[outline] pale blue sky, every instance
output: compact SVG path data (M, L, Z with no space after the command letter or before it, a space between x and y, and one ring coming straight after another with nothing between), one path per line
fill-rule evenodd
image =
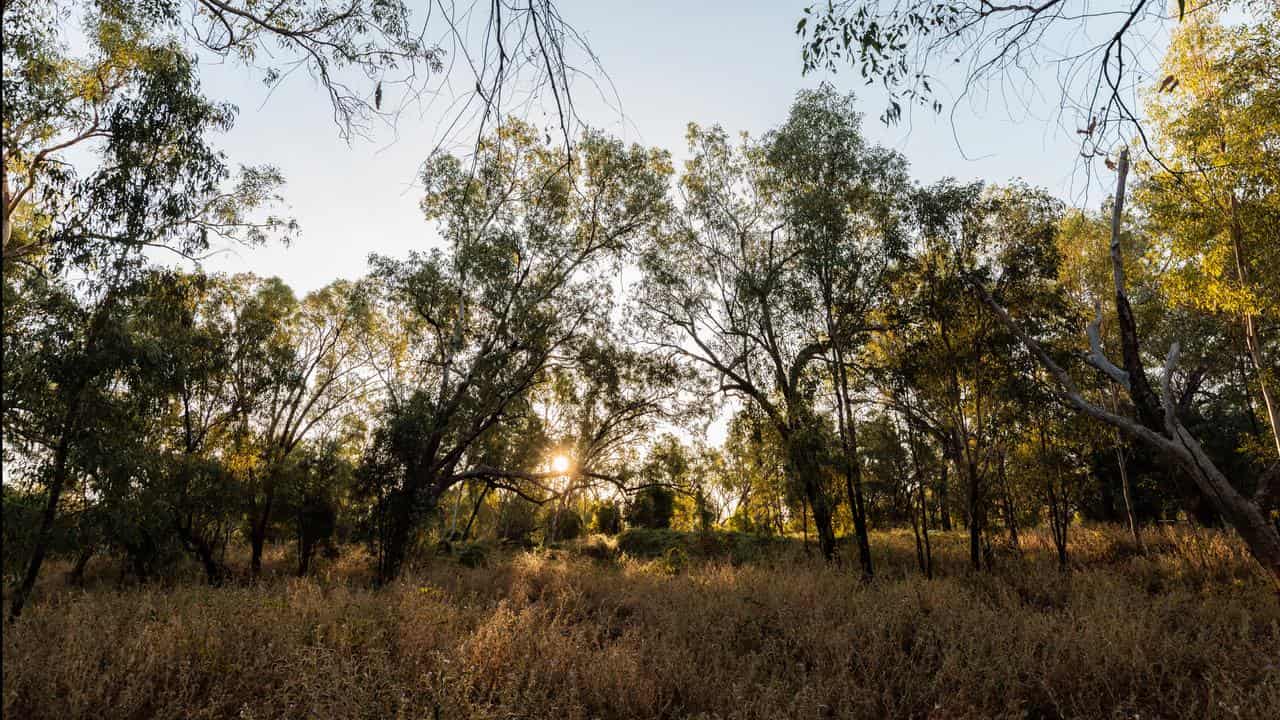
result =
M326 96L304 75L291 78L269 98L256 73L238 66L205 64L201 77L212 96L233 100L241 109L236 128L219 142L234 163L275 164L286 174L289 211L301 223L301 238L290 247L238 248L205 262L206 269L279 276L302 293L341 277L350 278L364 273L369 252L397 255L431 246L435 239L417 209L416 169L440 138L441 107L403 116L396 136L384 131L369 141L342 142L332 122ZM584 82L574 88L582 119L628 140L670 149L678 162L685 157L684 130L689 121L758 134L783 121L797 89L816 86L824 77L801 76L800 44L794 30L804 2L599 2L561 0L560 13L586 37L618 90L626 123ZM993 96L986 107L967 104L955 113L955 134L949 116L918 110L899 127L885 127L877 119L884 106L884 94L863 85L852 68L832 78L837 88L857 92L868 137L905 153L915 178L926 183L945 176L1003 182L1019 177L1074 202L1086 199L1072 131L1062 129L1050 110L1056 106L1056 83L1047 75L1035 118L1018 109L1011 118L1002 99ZM958 85L958 78L942 78L944 85Z

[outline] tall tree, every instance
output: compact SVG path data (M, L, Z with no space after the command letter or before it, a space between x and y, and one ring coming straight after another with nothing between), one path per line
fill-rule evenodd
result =
M1165 79L1150 92L1148 106L1161 163L1145 162L1138 167L1143 179L1135 190L1135 200L1146 216L1146 228L1168 259L1169 269L1160 278L1170 304L1206 312L1238 327L1236 334L1255 376L1253 383L1270 435L1271 459L1280 461L1280 399L1276 399L1277 364L1268 342L1280 313L1280 247L1274 232L1280 224L1280 154L1274 139L1280 135L1280 98L1275 69L1280 63L1280 11L1273 10L1262 22L1225 26L1207 9L1189 18L1174 35L1161 71Z
M635 240L649 234L666 213L666 179L670 169L666 155L593 135L584 137L572 159L561 149L539 142L531 127L511 123L481 145L474 174L458 159L443 155L432 158L424 175L429 190L423 204L428 219L439 221L448 249L412 256L406 261L375 258L375 275L386 284L391 311L406 315L399 327L410 333L404 372L390 379L385 419L376 432L365 472L379 489L379 576L385 581L397 576L421 518L435 508L442 493L464 479L495 476L528 477L529 472L476 466L473 448L529 397L530 390L549 379L547 370L565 361L593 327L607 322L612 286L602 275L608 262Z

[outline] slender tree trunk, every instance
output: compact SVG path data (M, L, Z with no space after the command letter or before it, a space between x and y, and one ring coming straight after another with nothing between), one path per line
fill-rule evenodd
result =
M924 568L926 578L931 580L933 577L933 566L932 559L931 544L927 519L927 509L925 488L923 483L918 485L919 503L919 511L921 516L922 534L924 546L924 557L925 561Z
M81 550L73 567L68 573L68 581L72 584L78 586L83 585L85 571L89 562L96 553L97 547L96 543L91 543Z
M275 497L278 468L274 464L269 470L264 485L264 497L260 512L254 519L250 532L251 548L251 575L256 578L260 575L265 542Z
M808 508L807 501L802 495L801 499L802 509L802 546L807 556L810 551L808 529Z
M845 473L846 491L853 521L861 571L864 581L873 578L873 569L862 487L861 465L858 460L857 429L853 418L848 389L848 381L842 349L838 345L835 350L835 361L832 369L835 380L836 390L838 429L845 456Z
M64 433L55 451L54 465L45 505L41 515L41 522L31 556L21 582L15 590L11 602L9 614L10 621L16 620L20 615L37 579L49 545L51 541L59 502L68 474L68 459L70 444L70 433L74 426L72 419L73 415L69 412L64 427Z
M982 501L978 470L975 462L969 453L962 451L968 489L967 500L967 507L969 519L969 534L970 556L971 563L974 570L980 570L982 566L982 536L983 532Z
M487 482L479 497L473 507L473 509L465 526L460 541L464 542L468 540L479 511L491 487Z
M186 524L178 523L176 529L179 538L184 546L191 552L195 554L206 574L206 580L210 586L220 586L226 573L215 557L213 545L207 538L195 532L192 518L188 517Z
M920 522L913 498L915 493L909 493L908 498L908 513L911 519L914 540L918 566L922 574L926 574L926 562L924 554L924 550L923 541L921 533Z
M917 437L909 418L907 423L910 452L916 483L916 490L918 498L918 507L912 509L913 516L918 513L920 530L917 541L917 550L921 568L927 579L932 579L932 558L929 531L928 504L926 498L926 488L925 475L920 461Z
M949 462L948 458L944 452L940 466L940 475L938 487L938 496L936 500L939 509L941 529L945 532L950 532L953 528L949 510L948 480Z
M817 461L817 449L812 442L799 442L793 436L790 441L791 465L800 484L812 513L819 549L825 561L833 561L835 553L835 543L831 512L821 480L821 471Z
M299 564L297 573L298 577L304 577L308 574L313 553L314 553L314 545L307 532L304 530L299 534L298 545Z
M1122 491L1128 525L1136 548L1141 552L1145 553L1145 546L1142 539L1133 505L1131 490L1131 485L1127 469L1122 438L1118 430L1115 430L1115 453L1121 479Z
M1051 534L1055 545L1059 570L1069 570L1068 560L1067 537L1069 518L1068 504L1065 496L1058 493L1055 480L1050 477L1047 488L1047 497L1049 509Z
M999 473L1002 490L1005 520L1009 532L1011 545L1015 551L1021 552L1017 514L1008 480L1006 468L1006 452L1002 447L999 458Z

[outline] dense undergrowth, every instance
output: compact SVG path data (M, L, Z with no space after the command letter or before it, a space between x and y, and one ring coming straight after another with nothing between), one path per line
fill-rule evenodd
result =
M91 567L85 588L72 588L50 571L29 611L4 633L4 712L11 718L312 718L928 717L1125 718L1273 717L1280 704L1280 599L1235 540L1211 531L1171 530L1150 534L1148 555L1135 553L1118 529L1078 529L1073 539L1074 572L1056 570L1046 536L1029 534L1021 554L1002 555L991 572L968 573L960 534L934 536L938 578L919 577L911 533L882 533L872 537L880 570L875 581L861 585L850 567L826 567L791 541L655 532L585 540L530 552L464 548L426 560L391 588L372 589L365 557L353 549L306 580L286 577L290 559L279 553L265 580L211 589L181 577L166 583L123 587L108 560Z

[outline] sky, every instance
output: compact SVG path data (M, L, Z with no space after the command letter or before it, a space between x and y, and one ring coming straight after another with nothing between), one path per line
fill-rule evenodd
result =
M616 92L607 104L590 84L579 82L572 89L581 120L625 140L669 149L678 165L686 158L685 127L690 121L758 135L782 122L797 91L830 80L839 90L856 92L866 135L875 142L897 149L909 159L914 179L927 183L947 176L1003 183L1019 177L1070 202L1097 204L1100 194L1087 195L1072 133L1045 109L1056 105L1056 96L1033 98L1039 112L1006 111L1003 98L962 104L953 114L917 109L898 126L887 127L877 120L885 105L885 94L864 84L851 67L836 75L801 75L801 44L794 31L806 3L716 0L633 2L559 0L559 13L585 37ZM286 178L284 211L298 220L301 230L295 243L256 248L230 247L202 263L206 270L278 275L301 294L340 278L353 278L365 273L370 253L398 256L432 247L438 240L420 214L417 175L421 163L442 138L443 102L404 114L395 129L345 143L339 136L324 92L301 73L269 93L257 71L235 64L215 64L206 59L200 73L209 96L230 99L240 110L235 128L217 141L233 163L277 165ZM944 99L961 78L940 77ZM1048 76L1042 87L1058 89Z

